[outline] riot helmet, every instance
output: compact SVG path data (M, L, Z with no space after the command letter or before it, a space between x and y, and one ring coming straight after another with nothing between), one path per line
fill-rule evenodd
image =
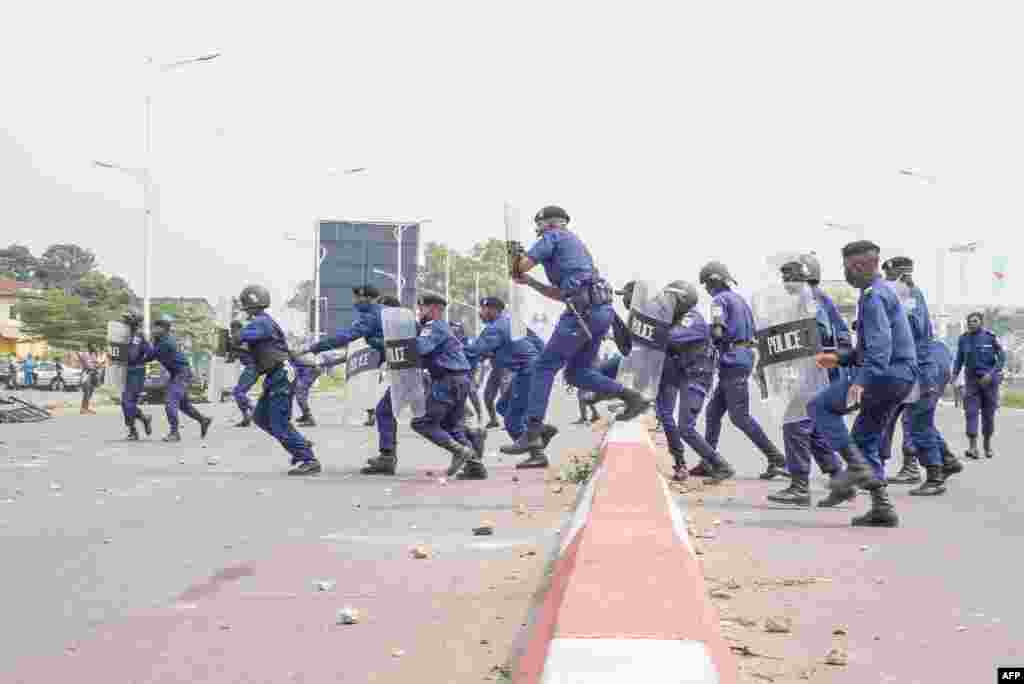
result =
M271 302L270 293L266 288L260 285L247 285L241 292L239 298L240 304L244 311L250 315L254 315L269 307Z
M670 283L662 290L662 295L672 303L673 309L673 322L677 321L696 306L698 299L698 293L695 286L687 281L678 280Z
M722 263L718 261L710 261L700 270L699 277L699 282L711 293L728 288L730 282L736 284L735 280L731 275L727 267Z
M545 230L552 228L558 228L567 226L570 221L570 217L564 209L558 206L550 205L542 208L535 214L534 221L536 228L536 233L539 237Z

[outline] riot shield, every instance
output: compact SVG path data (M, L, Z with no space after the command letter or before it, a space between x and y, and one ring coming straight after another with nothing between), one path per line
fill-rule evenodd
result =
M527 320L527 302L528 288L515 282L513 278L517 257L525 255L525 247L519 209L512 207L507 201L504 206L504 219L506 235L509 282L509 300L506 308L511 320L511 340L521 339L526 336Z
M216 342L214 351L210 361L206 399L211 402L220 401L226 390L230 390L237 382L238 371L232 372L228 367L227 356L232 312L231 299L222 296L217 307L216 331ZM235 376L234 383L228 384L233 376Z
M820 335L816 319L817 303L809 285L803 281L769 286L755 293L751 300L757 331L758 357L757 371L762 397L774 419L783 424L799 421L807 417L807 403L829 383L827 371L817 367L814 356L821 351Z
M623 362L620 371L620 383L639 392L649 399L655 398L659 387L666 354L669 330L673 316L673 306L666 298L658 296L653 283L641 280L636 282L633 292L628 323L633 348Z
M380 374L380 352L370 347L361 339L349 344L347 359L345 363L345 385L346 389L345 406L343 421L345 425L358 426L364 425L368 410L373 409L379 400Z
M912 296L911 290L908 285L900 281L887 281L884 283L889 286L896 294L909 318L916 308L917 303L916 299ZM906 404L910 404L914 403L920 399L920 386L919 382L915 382L910 392L902 403Z
M126 362L129 352L131 333L129 326L119 321L109 321L107 329L107 338L109 349L110 366L105 371L105 385L113 388L120 392L124 391L127 369Z
M422 370L416 343L417 339L416 319L412 310L401 308L385 308L381 312L393 412L397 419L404 408L409 408L414 418L423 417L426 409L426 396Z

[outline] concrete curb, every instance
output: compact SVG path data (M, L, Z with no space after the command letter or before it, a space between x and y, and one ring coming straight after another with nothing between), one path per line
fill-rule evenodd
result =
M513 681L528 684L565 684L634 681L647 683L734 684L737 680L736 660L720 634L718 613L707 597L701 567L690 542L684 516L657 469L656 453L646 429L638 422L613 424L601 446L601 464L580 494L574 516L565 527L548 579L545 594L532 612L528 632L517 659Z

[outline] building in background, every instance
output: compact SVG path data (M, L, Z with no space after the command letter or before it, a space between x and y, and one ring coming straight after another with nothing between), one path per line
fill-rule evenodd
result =
M36 293L29 284L16 281L12 279L0 279L0 358L5 358L12 354L22 359L30 353L37 358L44 357L48 352L48 343L44 340L30 341L20 333L21 324L17 317L16 306L19 294L23 295Z

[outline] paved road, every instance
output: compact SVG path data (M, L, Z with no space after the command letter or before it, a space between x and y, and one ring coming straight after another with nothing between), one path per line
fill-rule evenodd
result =
M542 512L551 496L542 471L515 472L512 458L490 454L491 479L485 482L438 482L449 458L403 427L399 438L400 474L396 478L360 476L357 471L376 450L375 430L341 427L341 401L320 395L313 402L322 426L306 430L326 468L319 478L286 478L286 454L260 430L228 427L237 418L231 404L202 406L217 418L206 443L199 441L197 424L183 418L183 442L173 446L157 441L167 430L161 414L151 441L122 443L123 425L111 406L96 416L69 415L39 424L4 426L0 451L0 534L4 548L0 603L3 607L0 681L217 682L410 681L400 668L430 666L416 648L433 629L452 625L450 612L462 610L465 634L445 638L476 644L490 634L476 603L452 607L450 596L476 597L513 575L522 549L537 549L541 561L572 498L556 502L557 516L516 516L518 505ZM551 455L593 447L598 435L589 429L566 427ZM471 668L457 656L466 646L445 648L432 644L438 676ZM496 620L508 620L507 630L515 631L537 583L533 580L517 590L520 600ZM371 616L355 629L334 626L337 609L355 605ZM426 542L436 555L430 562L409 559L410 546ZM474 537L471 531L485 517L498 523L494 537ZM553 404L565 424L575 405L563 398ZM488 452L509 440L503 432L491 431ZM336 580L335 591L316 593L314 580ZM397 646L407 651L405 658L391 656ZM503 663L506 654L494 652L493 663ZM218 466L207 465L210 455L221 457Z

